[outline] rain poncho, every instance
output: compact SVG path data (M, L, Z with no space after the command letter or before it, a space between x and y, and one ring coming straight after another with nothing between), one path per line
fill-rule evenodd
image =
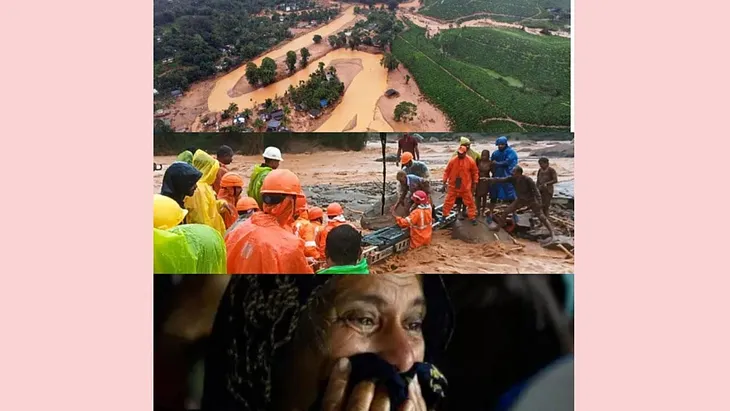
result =
M432 236L432 210L430 204L421 204L416 207L407 218L400 217L396 217L396 221L399 226L403 228L410 227L410 249L411 249L430 244Z
M186 224L167 230L154 229L154 274L226 274L226 254L225 245L220 234L209 226L200 224Z
M193 158L193 153L187 150L182 152L177 156L177 161L186 162L184 163L192 164Z
M363 258L358 264L354 265L346 265L334 266L320 270L316 274L369 274L369 268L368 270L367 260Z
M264 179L272 169L272 168L266 165L256 165L252 174L250 178L250 181L248 186L247 195L255 199L261 209L263 205L262 197L260 193L261 189Z
M491 160L494 161L492 172L494 178L501 178L511 176L514 167L518 165L518 158L517 154L511 147L507 146L504 151L500 150L496 150L492 153ZM490 186L490 195L491 199L508 200L515 200L516 196L513 185L509 183L495 183ZM496 145L503 144L507 144L507 137L499 137L496 141Z
M298 236L304 243L306 257L310 257L316 259L320 259L320 254L317 246L316 237L318 233L317 226L311 223L307 218L300 215L300 218L294 223L294 234ZM306 216L306 211L304 213Z
M236 209L236 199L233 193L233 187L226 188L221 188L218 192L218 199L225 201L225 208L221 214L224 220L225 225L226 229L227 229L234 225L238 219L238 213Z
M199 181L202 176L201 172L191 165L184 162L173 162L165 172L163 179L161 190L161 194L171 198L177 202L180 207L185 208L184 204L184 200L192 188Z
M479 177L479 172L475 162L471 157L466 156L463 158L455 157L450 160L444 172L443 178L443 182L448 185L446 195L443 206L443 215L448 216L452 209L455 203L457 198L461 198L467 209L468 218L472 220L476 218L476 206L472 189L473 184L477 184Z
M258 212L226 234L225 239L228 256L227 270L229 274L312 274L313 272L307 261L304 250L304 242L293 233L293 215L294 201L287 196L280 204L272 205L264 204L264 212Z
M460 140L460 146L462 145L466 146L467 144L469 147L467 151L466 155L470 157L478 164L480 160L481 156L481 154L477 152L470 147L471 143L469 139L465 137L461 137ZM454 157L458 155L458 151L459 150L455 151L452 157Z
M201 150L197 150L194 156L193 164L203 175L197 184L197 188L193 196L185 199L185 206L189 211L187 222L192 223L206 224L217 230L221 235L225 235L226 226L219 210L224 206L218 203L214 192L211 185L215 180L219 165L219 163L209 155Z

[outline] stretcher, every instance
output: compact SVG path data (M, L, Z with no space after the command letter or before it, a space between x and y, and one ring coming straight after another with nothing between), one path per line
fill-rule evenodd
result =
M386 259L394 254L401 253L409 249L410 243L410 229L401 227L395 225L378 230L363 237L362 242L364 244L362 256L367 259L369 266ZM438 219L433 222L432 226L434 230L446 227L456 221L457 217L456 211L452 211L446 218L442 218L442 211L443 205L440 205L435 208L435 214Z

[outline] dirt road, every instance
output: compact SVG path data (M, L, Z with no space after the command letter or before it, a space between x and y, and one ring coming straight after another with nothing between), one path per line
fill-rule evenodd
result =
M510 251L511 246L475 244L470 244L451 238L450 229L434 232L433 243L429 248L396 256L372 268L375 273L394 272L450 273L484 272L490 273L573 273L573 261L565 259L563 252L544 249L536 242L517 240L526 247L518 251ZM379 142L369 142L365 149L359 152L321 151L315 147L310 148L311 152L285 153L281 167L294 171L300 178L310 203L322 207L334 201L340 202L346 209L346 216L358 225L360 214L380 203L382 178L381 150ZM458 142L439 142L420 144L421 159L429 165L432 180L440 180L446 164L458 146ZM558 144L554 142L518 142L513 144L527 175L535 177L538 169L537 158L529 156L532 151ZM236 155L229 169L239 174L248 182L254 165L261 162L261 157ZM551 165L558 171L560 182L573 180L573 158L551 158ZM398 190L395 181L396 165L391 162L387 163L388 196ZM478 151L487 149L491 151L495 148L491 139L487 141L475 141L472 148ZM159 193L164 169L153 173L153 191ZM175 160L175 156L156 156L153 161L163 164L165 168ZM389 143L385 154L395 154L397 148L394 143Z

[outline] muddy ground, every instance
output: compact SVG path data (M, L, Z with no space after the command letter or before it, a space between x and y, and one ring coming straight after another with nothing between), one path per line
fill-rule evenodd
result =
M365 220L363 231L368 232L390 223L389 210L399 189L395 180L397 168L393 162L386 162L386 215L377 220L381 206L383 175L381 147L379 143L369 142L364 150L343 152L327 151L312 148L308 152L284 153L281 167L292 170L300 177L309 203L323 208L333 201L343 204L348 219L361 228L361 217L365 214L373 218ZM393 257L373 267L373 272L466 273L474 272L495 273L573 273L573 259L568 259L563 251L545 249L536 242L521 238L511 241L469 243L452 237L494 237L484 222L475 227L459 222L452 227L434 232L432 246ZM551 165L557 170L561 183L555 194L562 196L553 200L552 221L559 233L568 237L572 236L573 219L572 200L573 158L569 157L551 158ZM419 146L422 160L428 164L434 187L438 193L441 177L447 162L458 147L458 141L447 142L423 143ZM536 178L538 156L530 156L535 151L563 143L543 141L539 142L519 141L513 145L520 158L519 163L528 175ZM236 155L229 169L248 181L254 165L261 161L261 157ZM472 146L475 150L494 149L492 140L477 141ZM154 172L153 191L159 192L164 170ZM156 156L154 161L167 167L174 160L175 156ZM393 155L397 150L395 143L388 143L386 154ZM437 194L436 203L441 204L443 194ZM503 233L499 233L500 238L507 239Z

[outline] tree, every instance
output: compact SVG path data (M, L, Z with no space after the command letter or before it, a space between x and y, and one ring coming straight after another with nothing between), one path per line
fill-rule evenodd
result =
M380 64L384 67L388 69L388 71L391 71L397 69L400 63L391 53L385 53L381 59Z
M333 35L331 35L328 37L328 41L330 45L330 46L334 48L337 47L338 41L338 40L337 36Z
M253 111L249 108L242 110L242 115L247 118L249 118L253 115Z
M221 117L222 119L235 118L235 117L239 110L237 104L232 102L227 109L223 110Z
M276 75L276 64L274 60L270 58L266 57L262 61L261 65L258 71L260 80L263 85L268 85L274 82Z
M289 51L287 52L286 57L286 63L290 73L294 73L296 66L297 55L295 51Z
M394 119L397 121L404 121L404 122L412 120L416 116L417 112L417 107L415 104L405 101L403 101L397 105L394 111Z
M408 84L410 79L411 79L410 75L406 74L405 78L406 80L406 84Z
M246 66L246 70L245 74L246 78L250 85L255 87L258 84L259 80L259 75L258 68L255 63L251 62L249 62Z
M359 36L358 36L353 33L350 37L349 40L349 45L352 50L354 50L361 44L361 40Z
M302 67L306 67L308 63L308 58L310 57L310 53L308 49L305 46L305 48L300 49L301 59L300 63Z
M322 36L318 34L316 34L315 36L314 34L313 40L315 44L319 44L322 40Z
M266 124L261 118L257 118L253 123L252 125L255 130L259 132L264 131L266 128Z

